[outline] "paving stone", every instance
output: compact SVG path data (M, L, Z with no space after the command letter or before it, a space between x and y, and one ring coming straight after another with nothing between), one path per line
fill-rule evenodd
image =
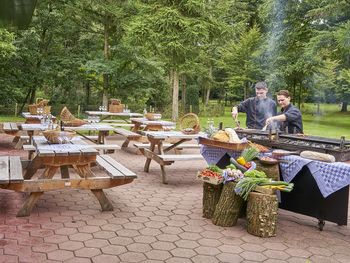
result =
M83 258L75 257L69 260L66 260L65 263L91 263L91 262L90 258Z
M260 245L251 243L245 243L240 246L243 250L247 251L262 252L266 250L266 248Z
M334 255L332 254L334 253L329 250L325 248L315 247L312 246L307 249L307 250L311 252L313 254L324 256L328 256L328 257L332 255Z
M70 235L69 238L70 240L75 241L86 241L91 239L94 237L91 234L87 233L75 233L77 234Z
M116 255L120 255L126 252L128 250L123 246L113 245L109 245L104 247L103 248L102 246L101 251L106 254Z
M269 258L283 260L289 259L288 258L291 256L283 251L273 250L271 250L270 249L263 252L263 254Z
M171 242L159 241L155 242L150 245L155 249L161 250L165 250L169 251L177 247Z
M120 260L118 256L112 255L102 254L104 255L99 255L92 258L92 262L95 263L116 263L120 262ZM74 263L73 261L72 263Z
M169 263L192 263L192 261L190 259L178 257L173 257L168 259L164 262Z
M261 262L267 259L267 258L264 254L255 252L247 251L245 251L241 253L240 256L243 257L243 258L248 260L257 261Z
M165 226L167 227L164 227L160 229L163 233L170 234L174 234L176 235L181 233L184 232L181 228L177 227L169 226Z
M147 244L139 243L135 243L128 245L127 248L128 251L139 252L143 253L151 250L151 246Z
M79 232L86 233L94 233L100 231L100 228L97 226L83 226L78 228Z
M46 244L42 244L35 246L34 245L31 249L35 252L44 252L44 253L52 251L59 249L58 248L57 244L44 243Z
M165 241L174 242L180 239L177 235L171 234L159 234L161 235L157 235L156 238L161 241Z
M81 249L75 251L74 253L76 256L81 257L90 258L98 255L102 253L101 252L99 249L95 248L87 248L85 247Z
M191 240L198 240L202 238L203 237L199 234L197 233L185 232L178 235L178 236L182 238L182 239Z
M238 263L243 261L243 258L236 254L225 253L221 253L217 255L216 254L216 258L220 261L218 262L231 262L229 263L233 262Z
M196 241L201 245L211 247L217 247L221 245L222 243L216 239L203 238Z
M119 236L109 239L109 241L111 244L125 246L129 244L133 243L133 239L128 237L120 237Z
M188 248L193 249L200 246L197 242L190 240L179 240L175 242L175 245L180 248Z
M297 257L309 258L312 254L309 251L301 249L295 248L289 248L285 250L285 252L292 256Z
M192 261L195 263L216 263L220 261L214 257L202 255L198 255L194 257L193 256Z
M149 244L156 242L158 240L153 236L149 236L141 235L133 238L135 242Z
M173 256L178 257L190 258L198 254L192 249L184 248L177 248L170 251L170 252Z
M312 262L323 263L334 263L338 262L335 258L331 257L316 255L314 255L310 257L310 261Z
M76 250L80 249L85 246L84 245L83 242L73 241L65 241L67 242L60 243L59 246L60 249L73 251Z
M112 231L97 231L99 232L95 232L92 234L94 238L103 239L108 239L112 238L116 236L116 233Z
M207 255L214 256L220 253L220 252L217 248L204 246L200 246L200 247L194 249L197 253L203 255Z
M234 245L220 245L222 246L216 247L221 251L227 253L238 254L244 251L243 250L241 247Z
M339 253L335 254L332 257L336 260L337 260L342 263L349 263L350 261L350 256L345 254L337 254Z
M101 239L91 239L89 240L84 242L85 247L97 248L101 248L109 245L109 242L107 240Z
M285 249L289 248L282 243L272 242L266 242L261 245L268 249L279 250L287 250Z
M146 259L145 255L143 253L131 252L127 252L123 254L122 254L119 256L122 261L127 262L144 262Z
M162 250L152 250L146 253L145 254L148 259L162 260L163 261L171 257L171 254L169 252Z
M72 251L60 250L56 250L48 253L47 254L48 259L60 261L64 261L70 259L74 257L74 255Z

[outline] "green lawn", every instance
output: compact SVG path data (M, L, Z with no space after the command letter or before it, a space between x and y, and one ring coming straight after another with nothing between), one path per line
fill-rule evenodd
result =
M332 105L321 105L321 111L322 115L318 115L311 113L316 111L316 105L312 104L306 104L305 107L307 113L303 113L303 117L304 133L308 135L314 135L318 136L327 137L340 138L340 136L344 136L348 139L350 139L350 112L343 113L339 112L339 106L334 104ZM227 107L225 110L225 115L221 117L211 117L214 121L215 127L220 123L218 122L223 122L223 127L235 127L235 123L232 119L230 111L231 111L231 107ZM246 127L245 122L246 118L244 113L239 114L239 118L242 127ZM207 126L208 117L200 117L200 122L202 128Z
M303 108L303 115L304 133L308 135L314 135L326 137L340 138L340 136L344 136L348 139L350 139L350 111L345 113L339 112L339 105L333 104L322 104L320 110L321 108L321 115L317 115L312 112L316 112L317 106L314 104L305 104ZM218 122L223 122L223 127L235 127L235 124L231 117L230 110L231 112L231 107L226 107L224 116L215 117L211 117L214 121L215 127L220 123ZM5 116L0 116L0 122L7 122L11 121L22 122L25 120L21 117ZM207 126L208 117L200 117L200 120L202 129ZM241 122L242 127L245 127L245 114L239 114L239 119Z

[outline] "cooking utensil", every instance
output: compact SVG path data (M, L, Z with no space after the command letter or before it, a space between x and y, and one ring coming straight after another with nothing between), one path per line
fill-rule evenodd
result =
M235 121L237 128L240 128L240 120L239 122L238 117L236 114L235 119Z
M268 126L268 124L267 124L260 130L262 131L266 131L266 130Z

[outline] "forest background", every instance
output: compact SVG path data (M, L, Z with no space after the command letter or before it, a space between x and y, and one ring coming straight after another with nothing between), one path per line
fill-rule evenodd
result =
M74 110L80 104L80 110L97 109L99 105L107 105L109 98L119 98L132 109L139 112L150 106L173 120L190 110L206 116L224 115L224 106L230 106L254 94L254 82L262 80L267 80L272 96L278 89L288 89L293 96L293 103L301 108L308 103L315 106L311 114L322 115L320 103L331 103L339 105L337 118L348 117L347 107L350 99L350 2L345 0L186 0L39 0L29 27L22 29L0 26L0 114L12 113L15 103L19 113L39 97L48 98L56 113L65 105Z

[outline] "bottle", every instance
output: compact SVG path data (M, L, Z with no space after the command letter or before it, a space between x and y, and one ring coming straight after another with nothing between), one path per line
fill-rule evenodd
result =
M63 131L64 131L64 125L62 119L60 122L60 130Z

